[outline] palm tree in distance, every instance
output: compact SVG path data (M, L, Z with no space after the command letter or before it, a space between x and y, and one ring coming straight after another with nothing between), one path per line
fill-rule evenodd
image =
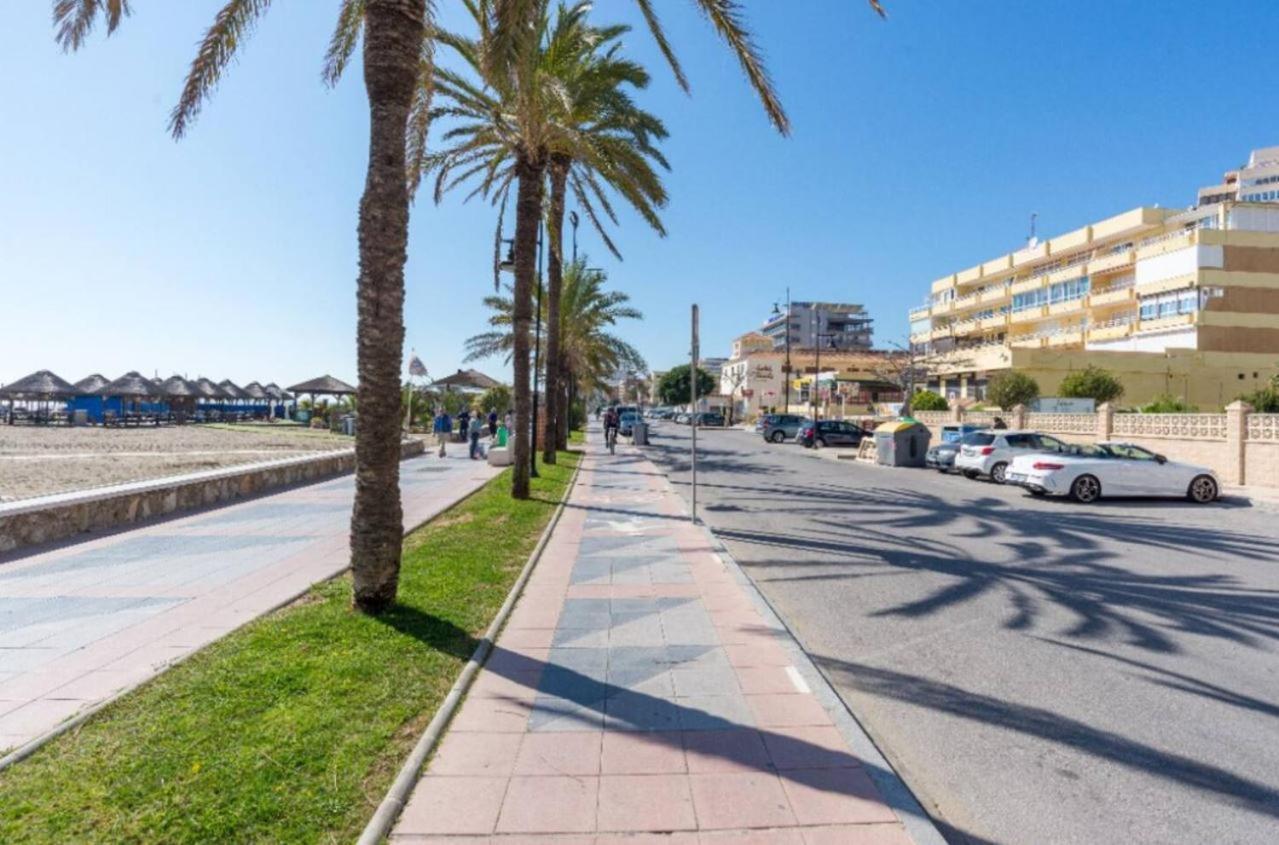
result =
M472 178L480 182L471 195L490 196L504 210L523 161L533 157L542 162L549 202L544 206L548 239L548 331L546 379L547 424L542 460L551 463L565 422L561 401L558 311L563 261L562 235L566 196L570 190L609 249L620 256L600 220L618 221L605 189L619 194L661 235L666 234L658 214L668 199L657 170L668 165L653 143L668 134L660 120L635 105L625 88L643 89L650 79L642 67L619 56L621 37L629 27L589 28L585 23L589 4L581 2L570 7L559 4L553 26L543 17L536 66L504 90L508 80L502 77L476 85L460 74L440 68L434 83L440 103L433 114L459 121L444 134L448 146L423 161L427 170L435 173L435 201L446 191ZM456 51L476 77L491 73L486 54L492 49L491 32L480 20L478 40L441 32L440 41ZM526 94L510 90L524 84L541 86L533 95L541 109L530 116L521 113L517 103ZM516 270L519 274L520 220L517 215ZM409 148L426 147L425 139L412 136ZM527 431L527 423L520 419L519 431ZM522 388L517 374L516 393Z
M362 40L363 71L370 116L370 141L365 188L358 213L359 269L357 296L358 399L362 414L356 440L356 492L351 524L351 555L355 606L364 612L377 613L394 602L398 585L403 524L399 490L399 394L403 339L404 266L407 255L409 200L406 174L421 167L409 168L405 139L410 119L418 126L429 117L434 68L431 38L425 37L433 25L433 5L424 0L338 0L338 21L326 54L323 77L328 84L337 83ZM270 7L270 0L226 0L201 42L169 124L175 139L183 136L262 14ZM773 124L785 135L789 125L736 0L694 0L735 54ZM109 36L131 12L129 0L52 0L55 39L67 52L80 48L101 19ZM509 46L526 39L527 24L539 18L544 0L491 0L501 56L518 55ZM650 0L634 0L681 86L687 91L688 84ZM531 242L524 244L525 261L531 265ZM529 207L539 206L530 184ZM882 15L880 0L867 0Z
M570 395L568 405L572 405L578 395L606 389L610 378L618 372L644 370L646 365L640 353L612 332L622 320L642 320L642 313L629 304L630 298L623 292L606 290L607 276L604 272L588 268L589 257L565 264L559 321L562 341L560 365L563 379ZM492 313L489 318L490 330L470 338L466 342L468 362L498 356L509 362L514 354L513 314L515 305L508 285L505 293L486 296L484 301ZM548 303L543 309L546 320L551 320Z

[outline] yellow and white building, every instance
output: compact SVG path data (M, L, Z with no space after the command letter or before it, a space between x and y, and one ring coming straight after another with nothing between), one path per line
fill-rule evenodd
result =
M982 399L990 375L1013 368L1036 378L1044 395L1053 395L1067 373L1094 364L1114 372L1125 384L1124 404L1140 404L1166 392L1206 409L1225 405L1241 394L1262 387L1279 368L1279 149L1254 150L1248 166L1227 174L1222 184L1200 190L1200 203L1188 210L1138 208L984 262L932 282L928 304L910 312L910 343L928 364L931 388L951 398Z

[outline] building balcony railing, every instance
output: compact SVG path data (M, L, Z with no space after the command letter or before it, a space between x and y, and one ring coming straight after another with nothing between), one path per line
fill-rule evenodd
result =
M1135 318L1130 316L1091 325L1088 330L1088 341L1105 341L1123 338L1131 334Z
M1009 286L1005 284L1000 286L983 291L978 294L978 302L983 305L988 304L993 304L1007 300L1010 296Z
M908 313L909 320L913 322L917 320L929 317L931 312L931 305L924 305L911 309Z
M1046 338L1048 347L1065 347L1069 346L1082 345L1084 341L1084 331L1081 327L1076 329L1064 330L1047 336Z
M1049 304L1047 308L1047 314L1051 317L1078 311L1083 309L1086 301L1085 298L1077 298Z
M1153 257L1182 249L1198 243L1198 230L1178 230L1142 240L1138 245L1136 251L1137 260Z
M1013 295L1027 292L1038 289L1045 284L1045 277L1041 276L1037 276L1011 283L1009 289L1009 293Z
M1046 316L1047 310L1046 306L1036 306L1011 312L1009 315L1009 322L1014 324L1024 322L1032 321Z
M1186 313L1151 319L1139 319L1135 331L1139 333L1159 331L1193 325L1198 321L1198 313Z
M1094 307L1109 306L1119 304L1129 304L1135 301L1136 293L1132 284L1114 288L1109 288L1090 294L1089 299L1089 306Z
M1091 276L1127 267L1135 263L1135 249L1129 248L1121 252L1103 256L1095 259L1087 265L1087 274Z
M982 319L978 321L978 327L982 330L988 330L1005 327L1008 323L1008 314L997 314Z

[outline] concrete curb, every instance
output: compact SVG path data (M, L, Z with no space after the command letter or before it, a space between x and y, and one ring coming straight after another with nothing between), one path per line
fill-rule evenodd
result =
M827 677L805 652L794 632L790 629L710 527L699 518L696 524L706 533L712 549L727 565L738 583L747 593L769 626L787 634L786 649L796 667L814 694L826 708L856 755L869 764L867 773L917 845L947 845L945 838L909 788L886 758L849 707L837 693ZM688 514L688 502L674 487L663 472L663 482Z
M579 461L556 509L501 607L465 666L401 768L391 786L358 839L356 845L377 845L389 834L418 780L420 772L493 648L494 643L518 600L557 525L580 475L583 459Z
M225 632L221 637L167 663L158 671L134 684L118 691L107 698L77 713L69 719L60 723L45 733L32 739L0 758L0 772L28 758L46 744L57 737L82 725L99 712L120 699L154 680L160 675L196 655L240 628L279 610L295 602L317 585L337 578L349 571L348 566L326 578L317 580L267 609L262 613ZM449 503L440 506L403 532L406 537L447 510L467 500L486 486L485 482Z

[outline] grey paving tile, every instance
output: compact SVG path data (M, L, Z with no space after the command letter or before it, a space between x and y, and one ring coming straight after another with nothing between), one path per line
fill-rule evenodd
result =
M730 667L696 665L689 668L680 668L672 669L671 674L674 683L676 695L681 697L700 696L728 696L741 694L741 689L734 670Z
M608 643L611 647L626 646L642 646L659 647L664 644L664 633L658 614L637 615L633 618L620 618L614 614L614 624L608 632Z
M611 618L608 599L574 599L565 600L559 619L559 626L569 628L587 628L596 627L605 628L610 624Z
M605 704L606 712L605 729L627 731L669 731L678 729L680 724L679 708L672 700L632 691L622 691L607 699Z

